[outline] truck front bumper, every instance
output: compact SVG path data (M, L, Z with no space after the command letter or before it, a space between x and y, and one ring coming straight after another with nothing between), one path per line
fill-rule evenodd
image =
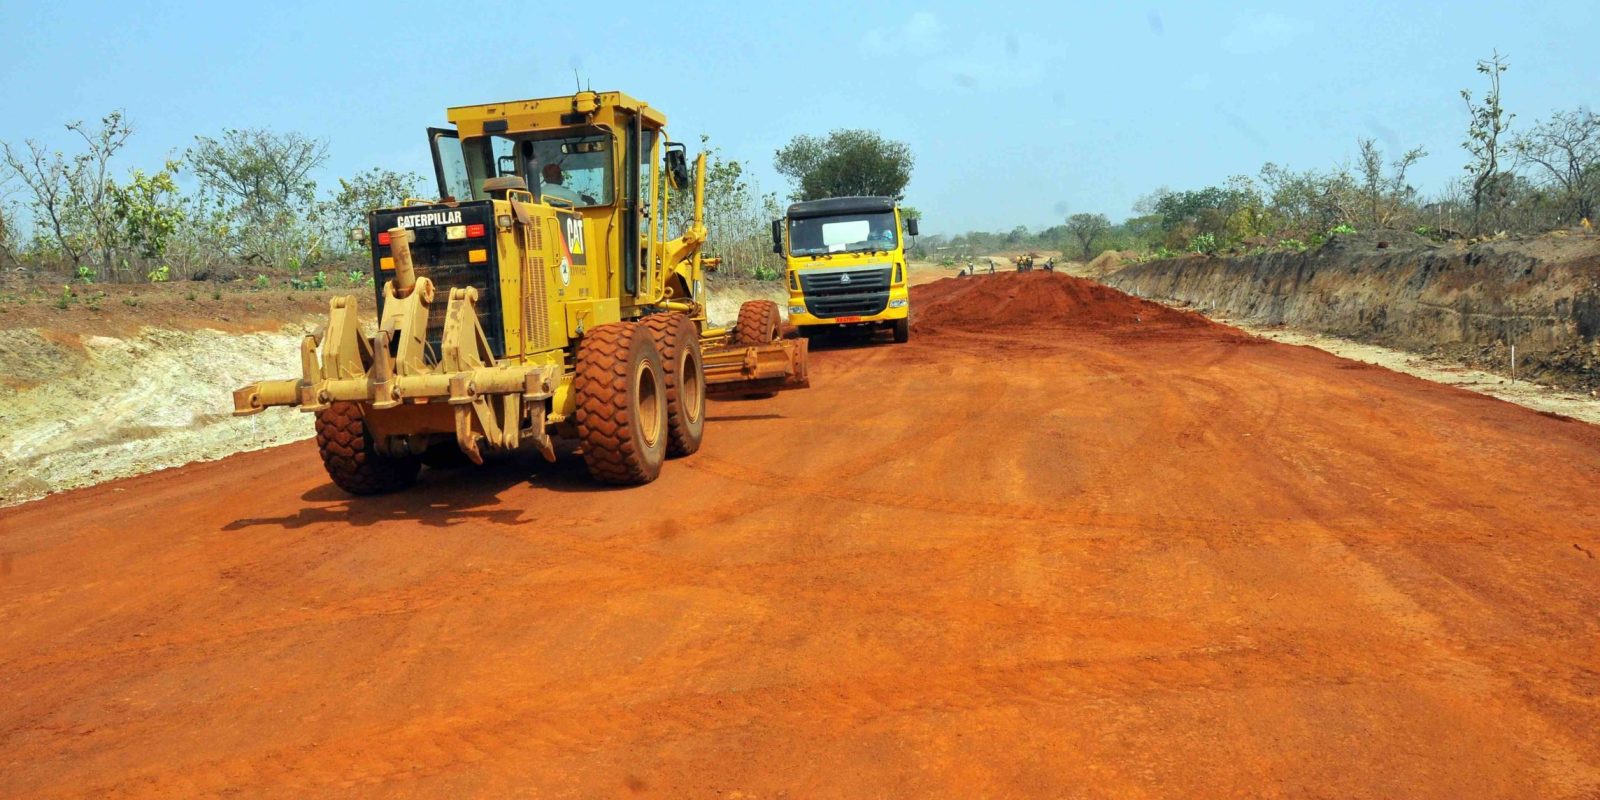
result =
M794 325L804 327L859 325L870 325L891 322L907 318L909 314L908 290L904 287L893 287L890 292L888 301L881 311L869 314L834 316L818 316L809 310L803 294L791 292L787 308L789 322Z

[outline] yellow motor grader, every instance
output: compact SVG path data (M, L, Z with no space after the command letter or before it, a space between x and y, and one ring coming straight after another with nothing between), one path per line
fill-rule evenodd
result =
M367 494L401 489L414 481L423 463L482 462L486 454L531 449L554 461L556 438L575 439L592 477L603 484L641 484L656 478L666 457L696 452L702 441L707 394L762 394L808 386L806 341L779 338L780 309L770 301L745 302L732 329L714 329L707 321L704 273L717 263L702 256L705 155L696 159L692 174L685 146L666 140L664 114L619 92L580 91L570 96L449 108L451 127L428 129L440 199L373 211L361 236L370 243L379 314L375 333L361 331L355 295L334 298L324 335L302 340L300 377L255 383L234 392L235 415L253 414L273 405L313 412L321 458L334 483L350 493ZM693 202L692 222L674 236L667 231L669 203Z

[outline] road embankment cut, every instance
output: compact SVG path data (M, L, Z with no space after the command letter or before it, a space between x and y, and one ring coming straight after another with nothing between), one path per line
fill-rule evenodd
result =
M1260 325L1282 325L1416 352L1440 354L1468 365L1504 373L1511 369L1511 345L1516 345L1518 376L1582 392L1600 388L1600 238L1552 236L1494 241L1470 245L1433 243L1411 234L1399 234L1338 236L1322 247L1304 252L1276 252L1244 257L1194 257L1147 262L1106 275L1104 282L1138 296L1176 303Z

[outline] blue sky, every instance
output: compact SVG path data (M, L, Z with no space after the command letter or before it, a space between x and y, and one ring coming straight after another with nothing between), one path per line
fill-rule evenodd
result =
M876 4L849 2L672 4L434 3L95 3L1 0L0 141L35 139L66 146L62 123L123 108L138 130L121 165L150 167L201 135L231 127L268 126L326 138L332 155L325 178L375 165L428 173L423 130L452 105L569 93L575 68L597 89L622 89L667 111L674 138L693 143L706 132L728 157L749 161L763 189L785 194L788 188L771 169L771 153L795 134L865 126L910 143L919 158L907 199L923 211L928 232L1048 226L1079 210L1124 217L1138 198L1157 186L1196 187L1257 170L1267 160L1297 168L1326 167L1354 157L1357 137L1372 136L1393 153L1420 144L1432 153L1412 173L1427 191L1460 174L1466 113L1458 91L1481 86L1472 65L1495 49L1511 57L1504 102L1524 122L1598 101L1600 74L1595 8L1584 4L1438 2L1317 4L1016 2Z

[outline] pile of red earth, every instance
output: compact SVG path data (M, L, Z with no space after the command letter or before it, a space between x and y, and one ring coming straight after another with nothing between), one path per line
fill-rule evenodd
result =
M920 332L968 329L989 329L1008 326L1063 326L1103 328L1153 324L1162 327L1197 327L1212 324L1199 315L1173 310L1088 280L1053 272L1033 271L943 279L911 289L913 327Z

